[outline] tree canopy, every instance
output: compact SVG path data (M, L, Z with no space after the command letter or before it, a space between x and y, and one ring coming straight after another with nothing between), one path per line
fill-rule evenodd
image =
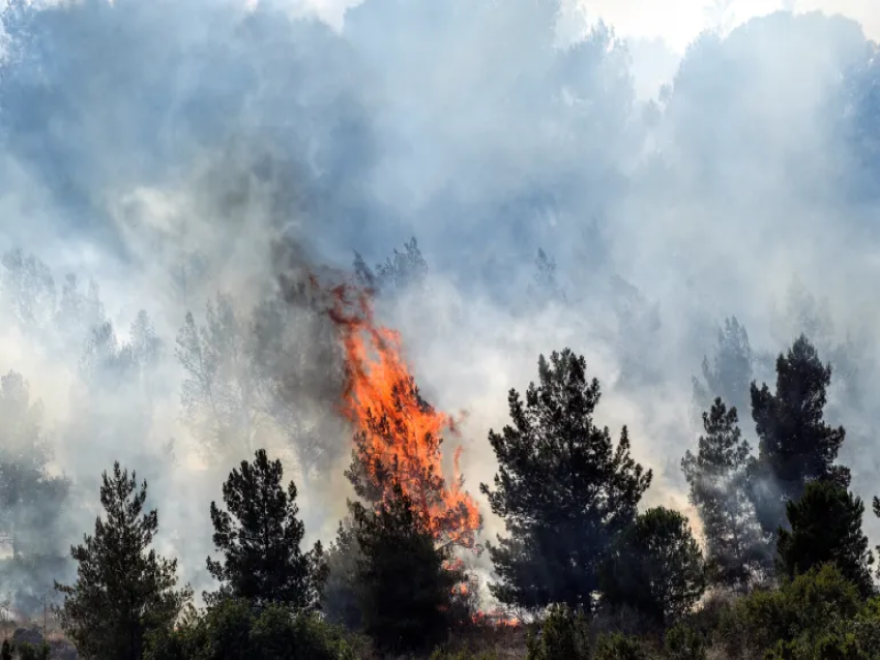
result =
M634 521L637 505L652 479L651 470L646 471L630 456L630 441L625 426L616 448L608 428L596 426L593 416L601 395L598 380L588 380L585 360L567 349L539 359L539 384L529 384L524 400L516 390L511 390L508 399L512 425L505 426L501 434L491 431L488 437L499 463L493 486L481 485L493 512L504 519L508 536L498 538L498 544L486 544L499 580L489 588L501 602L527 608L540 608L557 601L592 612L594 595L599 589L598 567L604 559L614 536Z
M703 556L690 530L687 519L678 512L658 507L639 515L636 520L613 540L609 554L601 569L602 600L613 607L628 606L646 615L657 624L670 625L687 613L704 593L706 584Z
M780 353L776 365L777 378L775 391L771 392L766 383L759 387L753 382L751 389L752 413L759 439L759 451L756 478L764 481L767 495L756 500L759 516L766 530L773 531L777 526L785 524L785 502L798 499L803 493L807 483L813 480L826 480L845 488L849 487L850 473L848 468L834 464L845 437L845 428L833 428L824 421L823 414L827 399L827 389L831 380L831 367L822 363L815 348L805 336L801 335L784 356Z
M834 483L816 481L808 484L801 499L787 502L786 508L791 530L779 528L777 545L780 567L784 575L790 578L827 563L834 563L844 577L858 587L861 593L866 596L874 593L869 567L875 561L869 549L869 542L862 529L864 506L862 500Z
M303 552L300 547L305 531L296 503L297 489L292 480L284 490L282 483L283 471L281 460L270 461L265 450L256 450L254 462L242 461L239 468L233 469L223 487L224 510L211 502L210 514L214 529L213 542L222 555L220 560L207 559L207 567L212 576L221 582L221 589L213 598L230 597L247 600L255 604L281 603L296 609L314 608L318 606L326 571L321 543L317 542L311 551Z
M177 560L161 558L151 546L158 528L158 516L155 510L143 513L148 489L145 481L138 487L135 473L124 470L116 462L112 475L103 474L100 499L107 518L96 520L94 535L85 535L83 544L71 548L71 555L78 565L76 582L71 585L56 584L56 588L64 597L59 612L61 627L83 656L97 660L139 660L143 657L145 636L152 631L170 628L191 595L189 588L177 589Z
M689 486L689 498L700 516L706 541L707 558L711 567L710 574L714 582L738 588L744 587L772 564L772 553L767 536L760 527L750 493L753 460L748 442L741 435L736 408L728 409L720 398L716 398L710 411L703 413L704 434L699 437L697 454L687 451L682 461L682 469Z

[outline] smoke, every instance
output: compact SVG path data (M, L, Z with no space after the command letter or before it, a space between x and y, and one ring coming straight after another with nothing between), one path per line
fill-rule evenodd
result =
M204 557L211 552L208 507L230 467L264 445L279 454L298 483L308 532L313 538L332 535L350 489L342 476L351 440L335 409L341 380L332 327L303 281L309 271L351 272L355 251L375 265L415 235L429 270L420 283L383 298L378 309L384 323L400 330L423 395L437 408L465 412L462 467L472 494L495 473L486 433L507 423L506 393L536 378L538 354L571 346L603 385L597 420L614 430L629 425L636 458L656 473L645 504L667 504L689 513L679 461L696 440L691 388L725 318L734 315L749 332L757 379L773 379L767 361L806 331L835 368L831 416L850 430L842 459L853 467L855 491L867 499L876 481L879 454L871 441L877 378L872 288L878 274L875 187L877 159L874 46L853 17L779 12L750 20L748 7L721 27L695 12L688 37L651 33L634 3L587 7L548 0L366 0L342 13L341 5L282 2L84 0L36 5L13 1L4 16L5 49L0 88L0 249L23 249L3 262L0 372L19 371L44 405L55 450L54 467L76 483L80 531L92 526L99 474L118 459L147 479L160 516L163 550L180 558L185 579L205 588ZM879 14L853 12L875 34ZM483 503L487 536L502 530ZM753 433L748 413L740 411L746 436Z

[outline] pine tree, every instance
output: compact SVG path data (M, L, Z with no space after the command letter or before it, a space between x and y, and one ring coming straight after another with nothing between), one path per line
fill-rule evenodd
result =
M593 598L599 587L597 569L607 553L611 539L634 520L638 503L653 478L650 470L646 472L630 457L630 443L625 426L616 449L608 429L595 426L592 415L600 397L599 382L587 380L585 360L568 349L551 354L549 363L542 355L539 360L539 385L530 384L524 400L512 389L508 399L513 426L506 426L501 434L490 431L489 438L500 466L492 489L483 483L481 490L486 494L493 512L504 519L508 535L487 547L500 580L489 588L501 602L535 610L555 602L592 612Z
M753 356L747 331L735 317L725 319L724 327L718 329L715 354L711 362L705 356L702 363L703 382L693 378L694 401L699 411L703 411L710 407L713 399L719 397L738 410L748 410L750 385L753 371Z
M690 488L689 498L699 513L703 526L706 541L707 557L712 568L710 573L715 583L738 588L744 587L772 562L772 553L768 539L759 525L750 495L749 481L753 462L748 442L741 438L736 408L727 409L721 398L716 398L710 411L703 414L704 435L700 437L697 455L687 451L682 461L682 469Z
M240 469L233 469L223 487L223 499L228 512L219 508L212 501L210 513L214 528L213 543L223 555L222 561L207 559L208 570L222 585L219 593L213 595L214 600L227 596L248 600L258 605L281 603L297 609L317 607L326 572L322 546L318 541L310 552L303 553L300 547L305 531L296 503L297 489L292 480L285 491L282 485L283 469L280 460L270 461L265 450L259 449L252 464L242 460Z
M754 382L751 388L752 413L759 439L759 454L755 474L755 482L762 482L769 492L766 496L756 497L756 505L762 525L768 532L785 523L785 502L800 499L808 482L815 480L829 481L845 489L849 487L850 475L848 468L834 464L845 437L844 427L832 428L824 422L823 413L826 402L826 390L831 380L831 367L822 364L814 347L805 336L800 335L786 355L778 356L776 391L772 394L765 383L760 389Z
M362 554L357 564L355 581L364 631L382 651L400 653L429 649L444 639L452 622L453 587L464 579L462 574L448 566L449 548L436 549L433 535L425 525L410 499L396 485L393 495L376 510L357 503L350 505L355 520L356 540Z
M135 473L130 474L115 463L112 476L103 473L100 500L106 512L106 520L97 519L94 536L86 535L83 544L71 549L72 558L78 563L78 578L73 585L56 584L56 588L63 596L63 604L58 612L62 628L83 656L96 660L139 660L143 655L144 635L152 631L170 627L191 595L190 589L175 590L177 562L159 557L150 546L158 528L157 511L143 512L147 494L146 481L138 488Z
M347 520L339 524L336 540L330 544L327 553L328 578L322 593L322 612L330 623L341 624L352 630L360 629L362 622L356 587L356 568L363 555L357 542L356 529L352 520Z
M52 590L53 578L65 574L70 565L65 548L69 542L66 526L70 483L66 477L50 475L48 465L52 455L50 445L43 431L42 404L31 401L28 384L19 373L11 372L0 378L0 496L0 542L9 552L9 556L0 561L0 581L11 586L13 602L18 610L29 614L39 608L39 598Z
M874 590L869 569L874 560L868 548L869 542L862 530L864 507L862 500L836 484L828 482L813 482L808 484L801 499L787 502L786 508L788 519L791 527L790 531L779 527L777 544L780 568L790 579L826 563L834 563L844 577L857 586L864 597L872 594Z
M705 574L702 554L690 530L687 519L678 512L660 507L645 511L613 541L609 555L603 564L601 572L602 600L613 607L627 606L645 614L658 624L668 626L691 609L705 591Z

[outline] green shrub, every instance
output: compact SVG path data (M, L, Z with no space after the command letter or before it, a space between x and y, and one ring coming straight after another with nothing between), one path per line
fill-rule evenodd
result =
M613 634L600 636L597 642L593 660L648 660L647 654L642 644L637 640L633 638L625 636L619 633L613 633ZM560 658L564 656L556 656Z
M827 634L812 642L801 639L793 641L778 641L775 647L765 652L762 660L873 660L874 656L864 653L854 635L850 634Z
M560 604L551 606L541 628L540 636L529 635L527 646L527 660L554 660L558 658L565 658L573 660L589 660L591 656L590 651L589 622L582 612L573 612L568 606Z
M702 636L691 627L680 623L666 632L664 643L665 656L670 660L705 660L707 656L705 641Z
M355 654L341 630L323 621L316 614L296 613L281 605L271 605L258 612L246 601L229 600L219 602L204 614L181 623L175 631L157 633L148 638L145 660L276 660L355 660Z
M843 621L851 620L860 612L862 605L857 588L843 577L838 569L832 565L824 565L783 584L778 590L757 591L739 600L721 618L718 635L731 657L755 658L772 648L774 653L782 653L778 644L798 641L809 646L826 634L837 629Z

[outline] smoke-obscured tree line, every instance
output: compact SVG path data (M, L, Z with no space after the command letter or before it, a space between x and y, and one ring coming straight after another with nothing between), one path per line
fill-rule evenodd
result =
M197 49L165 16L165 3L86 1L39 10L16 0L3 10L7 52L0 81L0 128L11 171L20 171L99 243L121 241L120 223L103 207L116 193L189 168L167 154L209 154L231 134L258 154L243 186L222 175L239 154L221 149L217 218L206 212L207 238L227 247L242 237L235 216L250 215L249 180L279 184L268 227L299 223L303 231L368 246L380 215L417 216L432 246L454 246L436 274L454 273L464 291L478 291L506 310L532 298L527 314L586 315L580 303L599 298L619 373L601 375L605 389L647 391L673 379L663 343L680 310L654 303L668 289L643 280L708 281L701 291L729 303L723 282L747 276L714 254L664 230L663 249L674 254L675 277L641 265L668 200L707 201L718 241L732 241L739 220L764 211L796 250L807 209L827 216L861 239L877 233L859 206L876 200L878 157L877 49L852 20L786 11L733 28L728 0L710 7L711 29L693 42L647 121L640 121L627 46L599 23L566 48L555 45L558 3L451 3L438 7L371 0L349 11L338 35L315 22L296 22L270 3L257 3L238 24L216 18ZM185 310L157 331L155 318L142 310L129 328L104 306L96 283L54 274L38 257L15 249L0 257L0 305L11 336L34 343L37 363L77 363L67 384L74 422L57 430L45 421L22 376L12 371L0 381L0 539L10 548L0 578L19 608L32 610L47 575L65 583L61 620L84 654L97 658L352 658L356 632L366 632L378 649L405 652L476 625L464 592L470 584L454 553L420 528L419 505L395 491L363 482L364 451L348 470L358 498L327 555L302 548L307 532L293 482L284 489L278 454L291 461L304 488L337 469L339 429L317 414L338 397L340 367L332 336L304 286L256 296L205 295L209 261L189 253L171 276ZM600 422L600 382L587 377L585 359L566 347L538 360L538 383L508 394L509 423L487 440L499 463L494 483L481 488L506 531L489 548L490 592L505 604L546 619L526 651L529 658L705 658L709 647L733 657L797 660L880 657L880 619L860 498L851 493L871 434L871 344L842 334L825 303L795 295L769 359L735 316L725 320L692 388L703 430L676 421L692 442L681 463L695 519L663 507L645 509L652 479L623 429L617 442ZM218 470L241 465L217 491L227 505L202 512L214 524L216 595L203 611L182 607L188 593L177 588L173 561L152 553L158 522L146 489L118 467L100 480L98 466L121 460L161 492L177 460L153 410L162 390L172 390L201 459ZM356 252L354 277L387 303L427 282L427 263L415 238L373 268ZM604 224L626 227L609 248L578 237L582 219L601 207L617 208L644 192L648 201ZM469 37L486 48L492 85L470 75L448 76L448 63L469 52ZM422 86L428 103L401 102L416 140L394 130L396 116L377 98ZM99 492L105 511L68 561L55 555L88 525L83 516ZM396 191L417 182L426 203L393 205L382 172ZM454 173L411 159L424 151L443 154L430 165L455 164ZM261 157L266 144L294 145L292 156ZM360 88L351 82L373 69L383 75ZM172 43L142 58L139 44ZM155 250L174 240L156 230ZM337 629L312 611L320 605ZM168 365L185 372L179 386ZM629 212L652 220L635 226ZM436 492L441 475L425 478ZM375 475L394 466L369 465Z

